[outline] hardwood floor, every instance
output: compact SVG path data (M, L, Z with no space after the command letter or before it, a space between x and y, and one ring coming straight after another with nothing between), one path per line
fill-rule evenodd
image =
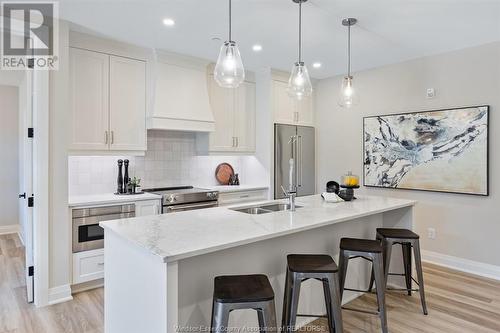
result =
M426 263L424 268L427 302L429 313L428 317L422 314L418 295L408 296L400 292L389 292L387 298L389 331L392 333L437 332L451 333L462 332L487 333L500 332L500 282L482 278L432 265ZM24 275L24 250L17 235L0 235L0 333L42 333L49 332L94 333L103 332L104 314L103 306L104 298L102 288L76 294L72 301L39 309L26 302ZM343 310L345 333L380 332L378 317ZM352 302L350 306L376 308L375 295L366 295ZM300 332L328 332L325 320L319 319Z

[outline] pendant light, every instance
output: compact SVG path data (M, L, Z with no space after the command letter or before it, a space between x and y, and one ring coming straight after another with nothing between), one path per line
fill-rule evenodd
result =
M232 41L232 29L231 25L232 13L231 0L229 0L229 38L221 47L218 59L214 71L214 79L221 87L230 88L237 88L244 80L245 76L245 72L238 47L237 48L236 42Z
M353 87L353 77L351 74L351 27L357 23L357 19L353 18L347 18L342 20L342 25L347 26L348 30L348 63L347 76L345 76L342 82L339 104L340 106L348 108L354 105L356 101L355 91Z
M295 3L299 3L299 25L298 48L298 61L294 65L292 69L288 84L288 93L290 97L300 100L305 97L310 96L312 92L312 87L307 68L302 60L302 30L301 32L302 24L302 4L308 0L291 0Z

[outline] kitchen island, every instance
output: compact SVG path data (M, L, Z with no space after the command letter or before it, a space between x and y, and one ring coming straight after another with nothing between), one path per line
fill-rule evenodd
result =
M285 211L256 215L248 214L221 207L120 220L100 222L105 231L105 333L144 332L152 333L197 332L207 331L210 323L214 277L218 275L263 273L267 275L275 291L277 318L280 323L286 264L286 255L292 253L327 253L337 259L340 239L346 237L374 238L376 227L393 227L413 229L413 208L415 201L383 197L363 196L352 202L325 203L319 195L297 198L297 205L302 206L294 212ZM324 314L323 290L318 281L306 281L301 291L299 313ZM355 288L366 288L369 280L370 265L357 258L349 263L346 287ZM257 327L256 311L243 310L232 312L229 326L245 327ZM392 271L403 270L395 250L391 267ZM346 292L343 303L358 295ZM402 285L403 281L394 280L390 282Z

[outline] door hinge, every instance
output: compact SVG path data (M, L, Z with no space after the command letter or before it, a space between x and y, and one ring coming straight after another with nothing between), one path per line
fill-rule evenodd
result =
M34 205L34 197L32 196L33 197L28 197L28 207L33 207Z
M28 269L28 276L34 276L34 266L29 266Z
M30 127L29 129L28 127L28 138L33 138L34 136L34 128Z

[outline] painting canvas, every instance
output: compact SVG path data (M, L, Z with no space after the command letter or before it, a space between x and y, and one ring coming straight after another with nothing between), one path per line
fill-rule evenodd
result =
M448 192L481 195L488 195L488 130L489 106L471 107L370 117L364 118L364 186Z

